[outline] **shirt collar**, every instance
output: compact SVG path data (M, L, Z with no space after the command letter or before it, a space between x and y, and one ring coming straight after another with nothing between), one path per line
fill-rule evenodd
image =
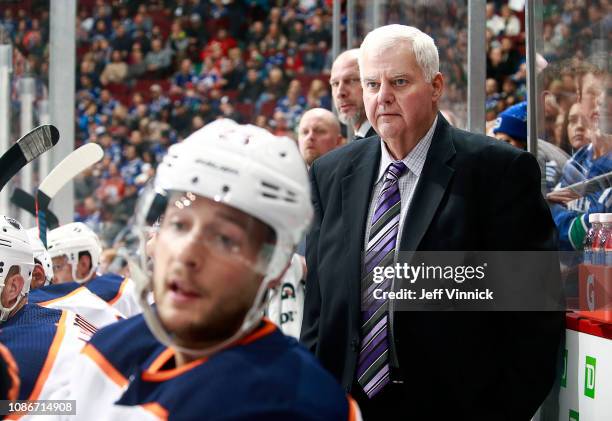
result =
M419 177L422 171L425 161L433 136L438 119L437 114L431 126L426 134L419 140L414 148L401 160L412 173ZM391 163L396 161L390 154L387 149L385 142L380 138L381 152L381 157L378 175L376 184L382 180L388 167Z
M367 133L371 127L371 125L367 119L365 119L361 126L356 130L354 134L360 137L365 138Z

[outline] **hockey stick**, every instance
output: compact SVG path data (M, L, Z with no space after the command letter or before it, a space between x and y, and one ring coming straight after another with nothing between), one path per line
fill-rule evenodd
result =
M46 213L50 202L60 189L77 175L81 172L99 161L103 158L104 152L100 146L94 143L90 143L80 147L68 155L49 173L39 186L36 197L36 215L39 232L39 236L46 248L48 239L46 238L48 223Z
M18 207L25 210L34 216L36 216L36 211L35 198L31 195L25 191L19 188L15 188L12 195L10 201ZM49 229L53 229L59 226L59 222L57 217L51 210L47 210L46 216Z
M0 191L14 175L18 173L23 167L36 158L53 147L59 140L59 133L56 127L52 125L42 125L35 128L19 139L0 158Z

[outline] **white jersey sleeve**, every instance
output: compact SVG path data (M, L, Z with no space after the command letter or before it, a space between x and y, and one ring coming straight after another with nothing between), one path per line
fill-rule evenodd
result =
M91 323L98 329L115 322L126 317L126 316L84 287L79 287L70 293L61 297L47 301L38 303L41 307L69 310L82 316Z

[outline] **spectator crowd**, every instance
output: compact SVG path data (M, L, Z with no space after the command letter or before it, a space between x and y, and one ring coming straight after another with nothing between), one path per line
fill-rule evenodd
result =
M276 134L294 137L302 114L313 107L331 109L329 74L332 62L332 0L158 0L145 2L88 0L78 2L76 30L77 51L75 124L77 145L95 141L105 150L104 160L77 180L75 220L90 224L108 246L112 244L130 219L139 189L152 175L168 147L214 119L224 117L264 127ZM550 93L545 98L543 139L557 145L570 155L583 145L572 144L572 106L576 101L576 73L588 63L606 72L610 56L606 49L612 23L608 0L548 0L544 2L542 31L540 87ZM424 2L389 0L384 7L383 23L409 23L432 35L439 49L441 70L447 80L441 107L451 123L464 127L467 98L467 23L468 3L439 0ZM486 8L486 117L489 130L505 109L526 100L526 81L524 1L488 1ZM46 98L49 66L49 0L29 0L0 6L0 41L14 45L13 112L17 115L19 108L19 79L27 75L37 78L37 98ZM372 1L355 1L355 46L371 28ZM341 38L346 36L346 2L342 2Z

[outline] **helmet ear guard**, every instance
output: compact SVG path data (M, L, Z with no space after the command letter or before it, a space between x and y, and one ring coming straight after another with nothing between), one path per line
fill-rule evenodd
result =
M0 293L4 289L10 269L14 266L19 267L19 274L24 278L24 282L18 298L12 306L8 307L4 307L0 300L0 321L6 321L10 313L28 293L30 289L31 277L34 266L34 258L32 248L28 240L27 234L19 222L7 216L0 215Z
M201 128L182 142L171 146L158 168L156 177L144 190L137 206L136 226L141 246L138 253L138 265L133 259L129 259L130 273L137 287L137 292L147 323L158 340L183 352L199 356L209 355L227 346L249 332L259 324L269 295L268 291L287 267L297 244L310 224L313 213L306 167L295 142L288 138L279 138L260 128L248 125L239 125L231 120L221 119ZM212 349L190 349L177 346L173 338L173 334L165 329L156 310L149 305L149 296L153 286L152 259L148 258L145 245L170 206L182 206L174 192L181 192L184 197L202 197L238 210L268 226L274 234L275 243L263 246L256 264L250 268L264 277L239 330L230 338Z
M26 230L28 238L33 250L34 258L39 261L44 271L45 275L45 286L51 283L54 276L53 270L52 259L44 245L40 239L38 232L38 228L34 227Z

